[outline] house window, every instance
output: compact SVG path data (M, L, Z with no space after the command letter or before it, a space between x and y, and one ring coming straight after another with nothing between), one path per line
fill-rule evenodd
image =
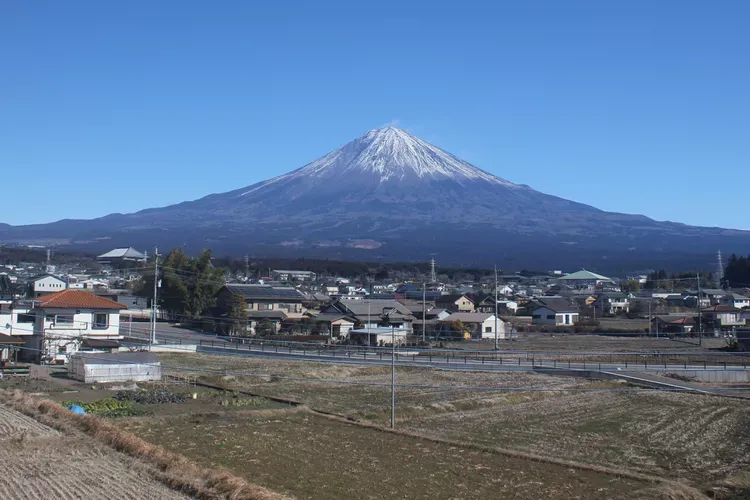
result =
M532 315L532 318L535 319L540 319L541 317L541 315L537 314Z
M492 331L492 327L488 326L486 327L485 328L485 333L491 333Z
M72 315L56 315L55 320L55 324L73 324L74 320L74 319Z
M272 310L273 308L273 304L263 303L259 303L258 306L258 310L264 311L265 310Z
M94 313L93 318L93 329L106 329L108 326L108 313Z
M555 319L555 315L553 314L549 314L551 315L547 315L547 319L549 320L553 320Z
M17 318L17 322L20 323L33 323L35 322L35 318L33 314L18 314Z

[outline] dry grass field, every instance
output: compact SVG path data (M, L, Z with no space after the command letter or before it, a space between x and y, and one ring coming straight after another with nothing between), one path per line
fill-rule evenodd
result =
M163 417L158 419L130 419L123 423L126 429L148 440L213 467L222 467L271 489L306 499L389 499L394 498L465 499L507 498L530 499L569 499L626 498L630 492L648 487L648 483L598 472L510 457L477 449L389 433L339 422L298 409L224 414L220 413Z
M0 499L31 499L52 498L64 500L71 499L174 499L186 497L157 481L144 466L129 458L84 436L72 436L61 433L31 418L0 404Z
M233 389L245 390L265 396L286 398L300 402L312 408L344 415L351 418L362 418L384 424L390 419L390 366L321 363L286 360L194 354L161 354L160 358L172 373L196 373L181 371L179 367L207 370L198 380ZM422 414L440 412L446 403L459 410L485 407L493 402L534 400L557 397L569 389L622 388L620 383L551 376L527 372L464 372L405 367L397 367L397 384L414 387L398 387L399 417L414 412ZM328 381L342 381L345 383L332 383ZM240 374L252 374L257 376L244 376Z
M438 386L442 388L398 387L397 392L397 427L422 435L486 447L530 453L686 481L697 485L706 486L747 469L750 464L750 442L745 437L750 427L750 408L745 401L690 394L641 390L618 383L559 377L524 372L506 373L460 372L414 368L398 368L397 383ZM390 389L389 385L369 386L326 383L330 380L389 384L390 367L347 365L266 359L179 354L161 356L167 365L197 367L229 374L207 373L200 378L208 382L264 395L290 398L310 407L386 426L390 417ZM271 377L242 377L241 373L265 374ZM506 390L484 390L477 386L502 388Z
M686 479L700 483L715 481L750 466L750 441L745 438L750 427L750 410L746 402L699 395L656 392L618 393L604 392L566 394L554 399L550 398L506 404L494 404L472 410L448 411L439 414L405 417L401 423L402 427L416 432L485 445L523 450L548 456L563 456L576 461L641 472L665 477Z

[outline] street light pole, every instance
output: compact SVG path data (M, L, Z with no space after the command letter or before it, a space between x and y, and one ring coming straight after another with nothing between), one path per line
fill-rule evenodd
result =
M154 282L153 299L152 308L151 329L149 342L150 348L156 341L157 304L158 286L159 277L158 260L158 247L155 247L154 258Z
M494 269L495 273L495 316L494 314L495 320L494 330L495 336L494 349L497 350L499 349L498 338L498 280L497 269L496 264Z
M395 342L395 328L396 327L392 326L392 352L391 375L391 428L395 428L395 366L395 357L396 353Z
M423 345L426 341L426 283L423 283L423 308L422 327L423 325L422 334L422 339Z
M702 346L702 311L701 292L701 288L700 275L701 274L697 273L697 277L698 313L699 329L698 327L699 342L699 346Z

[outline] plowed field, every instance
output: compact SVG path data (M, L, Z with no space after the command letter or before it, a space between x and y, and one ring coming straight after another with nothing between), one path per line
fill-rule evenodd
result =
M161 484L142 465L127 457L101 445L86 437L65 435L5 406L0 405L0 499L35 499L52 498L61 500L74 499L177 499L185 497Z

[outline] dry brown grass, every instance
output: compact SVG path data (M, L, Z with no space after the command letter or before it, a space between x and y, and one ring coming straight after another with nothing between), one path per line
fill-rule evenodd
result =
M158 472L158 478L172 488L199 498L209 499L254 500L279 500L285 497L237 477L226 471L218 470L202 467L182 456L145 441L97 417L89 415L76 415L54 402L47 400L36 400L18 391L0 393L0 401L48 425L64 431L81 431L121 452L155 467Z
M670 483L668 484L663 484L650 488L645 489L638 491L633 495L627 497L633 500L707 500L710 498L697 489L689 486L677 483Z
M57 433L51 435L0 440L0 498L17 500L26 499L53 498L63 500L71 500L76 498L119 500L149 500L153 499L176 500L187 498L184 494L173 490L155 479L153 474L146 465L96 442L79 432L76 436Z

